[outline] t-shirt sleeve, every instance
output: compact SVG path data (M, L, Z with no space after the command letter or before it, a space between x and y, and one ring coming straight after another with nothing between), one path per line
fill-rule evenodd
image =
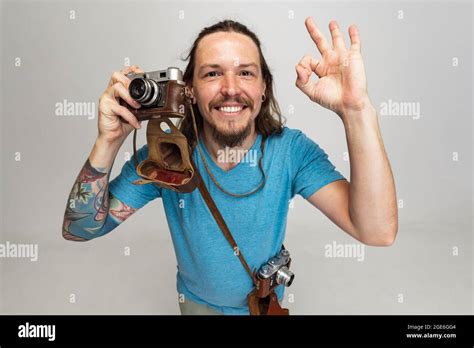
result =
M299 130L292 142L289 159L292 161L292 196L299 194L306 199L321 188L330 183L337 180L346 179L335 167L330 161L324 150L317 144Z
M109 187L109 191L118 199L130 207L137 209L141 208L149 202L161 196L161 189L153 184L152 183L141 185L137 185L133 184L133 181L141 179L136 172L133 156L133 157L124 164L119 175L110 182ZM145 145L137 151L137 158L139 163L148 157L148 149L147 145Z

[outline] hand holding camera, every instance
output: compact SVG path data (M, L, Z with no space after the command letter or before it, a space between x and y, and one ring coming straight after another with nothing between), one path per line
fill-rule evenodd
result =
M131 79L126 75L130 73L144 73L138 66L135 65L121 70L120 72L114 72L105 91L101 96L99 100L99 115L98 119L99 137L109 143L122 143L133 129L141 128L139 122L130 109L120 104L124 102L131 108L137 109L142 106L130 96L129 87Z
M167 69L148 72L140 72L136 71L130 72L126 75L128 90L124 92L120 85L118 90L123 92L120 96L126 96L119 100L120 107L125 109L127 117L131 115L138 121L148 121L146 131L148 150L148 158L138 163L136 153L136 132L134 133L133 142L135 168L140 178L132 183L139 185L152 183L160 187L183 193L193 191L197 185L194 176L194 169L191 163L191 146L186 138L169 118L182 118L186 116L186 105L189 101L186 96L185 84L182 71L175 67L168 67ZM140 108L135 107L138 103Z

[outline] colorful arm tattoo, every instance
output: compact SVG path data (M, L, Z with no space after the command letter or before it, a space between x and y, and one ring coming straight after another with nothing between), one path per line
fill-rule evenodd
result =
M115 198L108 190L110 172L109 174L104 168L93 168L88 159L78 176L69 196L63 224L62 232L65 239L76 241L84 241L101 236L109 232L134 213L136 209L129 207Z

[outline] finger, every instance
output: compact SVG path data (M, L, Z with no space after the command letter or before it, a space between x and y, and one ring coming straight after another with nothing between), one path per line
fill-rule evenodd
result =
M346 48L343 37L342 36L339 27L338 23L334 20L329 23L329 28L331 33L333 46L335 48L341 49L345 49Z
M330 49L330 47L324 36L317 26L315 24L312 18L313 17L310 17L306 18L305 23L307 29L312 39L315 43L319 51L322 55L328 50Z
M144 72L140 67L136 65L131 65L133 66L123 68L120 72L125 75L131 73L142 73Z
M118 82L117 82L110 88L109 95L116 99L120 98L124 100L132 107L137 109L141 107L141 104L134 100L130 95L128 90L122 83Z
M137 119L126 107L122 106L117 103L112 103L110 106L110 110L116 115L121 117L131 125L137 129L141 129L141 126Z
M305 55L300 61L299 64L303 66L303 67L311 72L313 72L319 77L321 77L321 72L319 68L320 60L318 60L309 55Z
M297 75L297 79L295 83L295 85L299 88L304 92L306 86L309 84L310 80L311 72L309 71L300 64L299 64L295 66L295 68Z
M122 84L128 89L131 81L130 78L129 78L122 73L120 72L114 72L112 75L112 76L109 83L109 87L110 87L117 83L121 83Z
M110 79L108 87L110 87L116 83L116 82L120 82L124 84L127 89L131 80L126 75L130 73L141 73L145 72L142 69L135 65L132 65L134 66L124 68L118 72L114 72L112 75L111 79Z
M351 25L348 30L349 30L349 34L351 42L351 49L356 50L360 52L361 48L361 45L359 33L357 26L353 25Z

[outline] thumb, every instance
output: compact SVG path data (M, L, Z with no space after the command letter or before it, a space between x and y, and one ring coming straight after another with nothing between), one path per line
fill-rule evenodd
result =
M306 69L302 66L298 64L295 68L296 70L297 75L297 79L295 84L303 93L308 94L310 88L311 82L310 80L311 72Z

